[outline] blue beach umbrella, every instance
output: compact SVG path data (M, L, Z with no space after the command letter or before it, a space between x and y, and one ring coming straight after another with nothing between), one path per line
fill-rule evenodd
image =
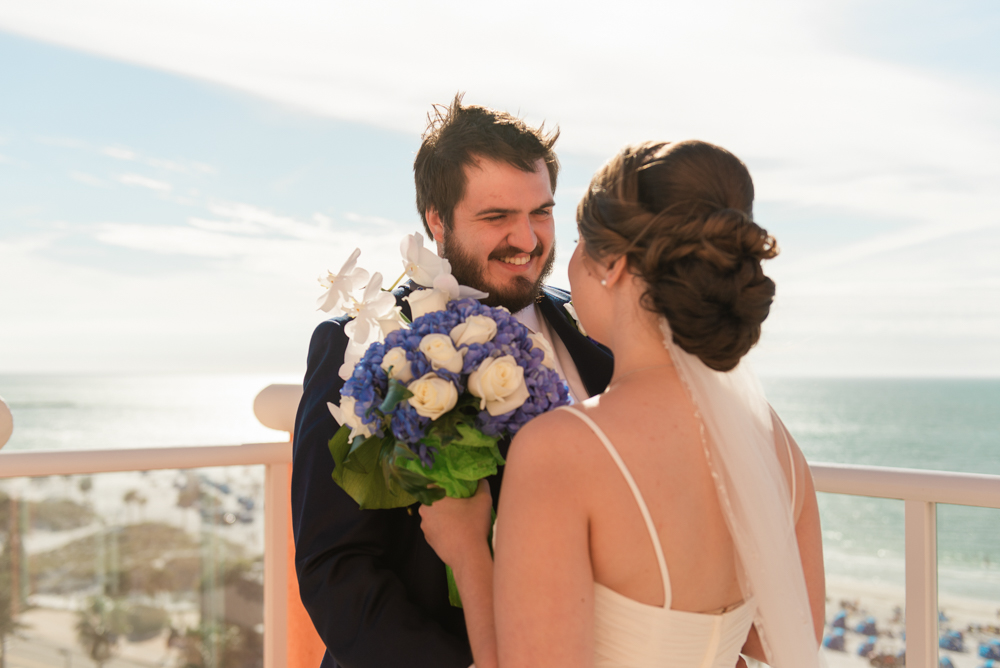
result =
M876 621L873 616L867 616L864 621L858 623L854 630L858 633L869 636L873 635L877 635Z
M832 633L826 636L823 641L823 647L836 651L846 651L845 645L844 632L844 628L835 628Z

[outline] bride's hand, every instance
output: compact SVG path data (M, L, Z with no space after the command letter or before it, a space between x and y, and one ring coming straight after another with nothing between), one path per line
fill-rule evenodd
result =
M463 558L480 553L481 548L488 547L487 540L491 522L492 499L487 480L480 480L476 493L472 497L465 499L457 499L446 497L430 505L420 507L421 526L427 541L443 561L455 570Z

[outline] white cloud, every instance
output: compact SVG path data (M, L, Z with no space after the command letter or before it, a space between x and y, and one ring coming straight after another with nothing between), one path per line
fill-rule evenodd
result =
M257 2L181 0L137 5L126 0L37 0L0 6L0 25L8 30L244 90L308 112L418 134L431 102L447 102L456 90L468 90L467 101L523 112L530 122L549 121L562 127L559 150L606 157L630 140L699 137L726 146L750 164L760 200L808 209L835 208L865 220L893 221L900 230L877 236L856 233L818 251L788 246L773 266L780 294L758 355L775 368L855 372L859 369L1000 369L1000 354L976 337L1000 337L997 327L998 279L1000 183L1000 94L937 72L852 54L830 43L821 25L851 3L810 6L792 2L619 3L611 13L604 2L508 2L503 13L490 6L448 1L378 3ZM95 230L102 242L124 248L205 258L255 275L312 277L328 264L335 268L355 245L396 273L395 244L409 227L351 212L343 215L353 229L341 232L332 216L317 214L305 221L245 203L216 202L207 214L175 226L105 225ZM136 155L135 161L156 169L214 174L212 166ZM560 259L553 282L565 285L565 260ZM430 21L442 39L427 39Z
M105 183L102 179L87 173L76 171L74 171L69 174L71 179L80 183L93 187L105 187Z
M105 155L121 160L130 161L135 160L137 156L135 152L126 148L109 146L102 149L101 152Z
M38 143L49 146L78 149L88 147L87 143L79 139L63 137L58 137L40 136L35 138Z
M192 226L202 230L213 232L218 232L228 234L253 235L259 235L264 234L265 230L260 225L245 221L225 221L209 220L198 218L189 218L188 223Z
M101 149L102 154L122 161L137 161L154 168L179 173L189 173L193 172L207 174L216 174L215 168L204 163L192 162L186 165L181 162L142 155L132 149L120 146L108 146Z
M95 239L110 245L162 254L177 254L201 257L220 258L230 258L241 254L241 246L231 236L183 226L172 226L117 223L103 223L96 226Z
M231 202L215 202L209 206L211 212L226 220L216 220L194 217L188 218L188 225L160 225L108 222L85 228L97 240L110 246L170 256L185 256L225 262L230 271L291 277L313 277L334 266L340 266L354 247L363 248L365 259L361 263L372 271L381 271L385 275L399 271L398 247L401 235L411 230L384 220L384 225L374 227L354 226L346 229L323 225L321 213L316 224L304 222L245 203Z
M1000 179L1000 135L994 119L1000 114L997 92L942 78L940 74L848 53L829 43L824 24L852 6L848 2L810 9L789 0L746 4L727 0L686 5L625 2L612 14L601 3L514 2L499 14L493 7L441 1L416 5L402 1L372 5L299 1L255 3L253 12L237 1L148 3L140 11L124 0L38 0L0 7L0 27L239 88L319 114L415 133L421 131L430 102L445 102L458 89L469 90L468 100L523 111L530 120L558 122L563 130L561 149L607 156L626 142L640 139L700 137L723 144L752 164L762 197L837 206L929 222L943 215L1000 209L993 185ZM672 26L655 39L637 39L636 26ZM425 39L428 19L445 39ZM524 26L529 15L531 24L544 27L545 40ZM501 54L485 44L502 44Z
M116 177L119 182L126 185L142 187L161 192L168 192L173 189L172 184L136 174L123 174Z
M949 225L923 225L873 237L860 242L850 243L828 250L812 253L781 267L781 275L792 276L800 274L814 274L821 270L852 263L859 260L933 242L939 242L948 238L983 231L1000 229L1000 220L984 220L980 218L955 222ZM970 251L976 255L975 246L970 246ZM968 257L962 263L967 263Z
M352 212L346 212L343 217L350 222L366 226L370 225L385 229L400 229L402 225L392 220L376 216L364 215Z

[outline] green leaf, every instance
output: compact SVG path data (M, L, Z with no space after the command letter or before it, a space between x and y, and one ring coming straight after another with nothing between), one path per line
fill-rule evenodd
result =
M379 411L384 415L392 411L398 403L413 396L413 393L407 389L405 385L395 379L390 379L388 386L388 390L385 398L379 407Z
M375 443L381 440L376 436L365 437L359 436L354 439L348 452L343 461L345 467L357 473L366 474L370 471L365 464L370 458L367 453L367 449L373 447Z
M329 450L335 462L342 461L349 451L349 436L352 429L346 425L340 427L333 437L329 440L328 445Z
M452 441L451 445L462 445L472 447L488 447L495 446L498 439L494 437L487 436L479 430L465 423L458 423L456 427L459 437Z
M433 481L424 474L419 458L403 443L397 443L391 470L392 478L407 492L424 504L429 505L445 496L445 489L433 485ZM416 465L411 465L410 462L416 462Z
M407 481L414 480L413 476L421 476L424 480L423 486L433 484L443 489L447 496L455 498L466 498L474 495L479 479L496 473L496 462L486 448L470 448L463 446L451 445L437 452L433 467L428 467L416 456L396 457L396 467L414 475L402 478Z
M418 499L402 489L392 489L387 483L379 459L384 439L373 437L366 439L355 439L356 449L348 445L349 428L343 426L331 439L328 444L335 466L332 475L333 480L356 501L361 509L382 509L404 507L414 504ZM349 455L352 461L349 466L345 461Z
M481 478L496 474L497 470L497 463L489 449L485 448L464 446L453 443L442 452L438 455L438 459L443 459L448 469L450 476L457 480L477 482Z

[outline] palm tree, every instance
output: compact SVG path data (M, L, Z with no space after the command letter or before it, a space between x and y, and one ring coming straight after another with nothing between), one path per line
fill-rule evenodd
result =
M92 598L89 605L78 613L77 632L78 641L90 658L101 668L118 652L117 640L119 636L128 631L125 613L113 600L105 596L97 596Z

